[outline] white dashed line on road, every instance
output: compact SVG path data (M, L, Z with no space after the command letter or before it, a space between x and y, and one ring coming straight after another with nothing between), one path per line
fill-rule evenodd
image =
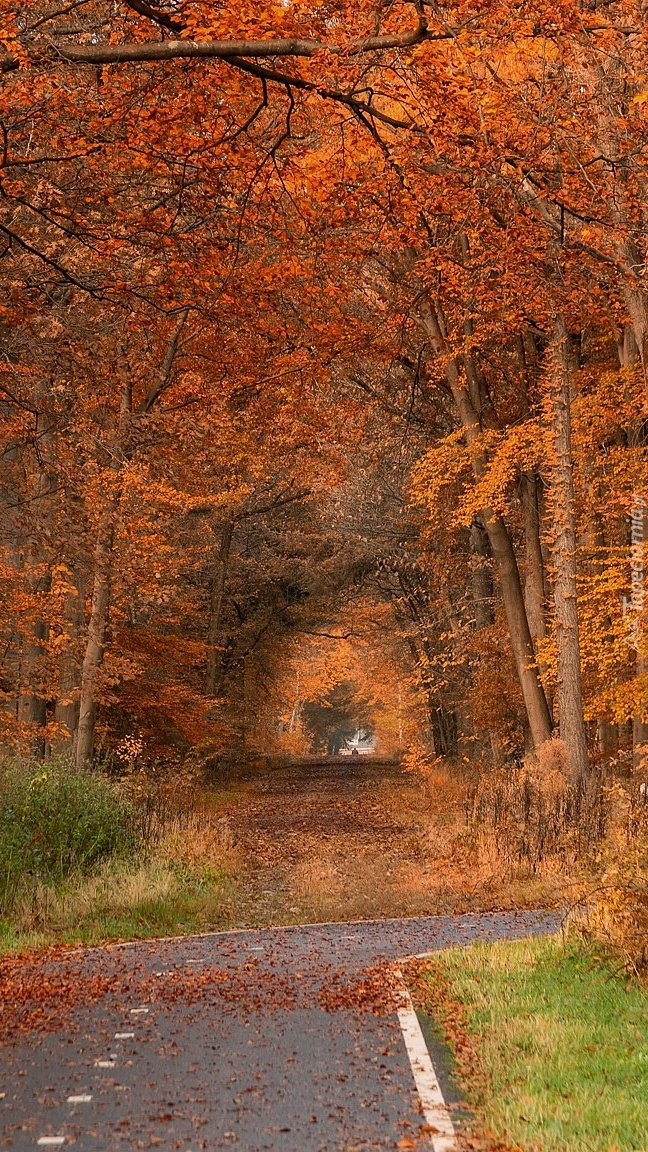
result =
M130 1015L142 1014L146 1014L150 1011L148 1007L139 1007L130 1009Z
M91 1094L87 1094L83 1095L72 1095L67 1097L67 1104L75 1104L86 1103L91 1102L93 1098Z
M135 1032L119 1032L114 1035L114 1039L117 1040L133 1039L135 1036Z
M421 1103L426 1122L431 1130L430 1141L435 1152L457 1152L458 1145L454 1126L440 1087L432 1061L408 992L403 988L401 995L404 1002L403 1007L398 1009L398 1016L412 1072Z
M62 1135L55 1135L51 1136L42 1136L35 1142L40 1146L59 1146L64 1144L66 1138Z
M101 1068L114 1068L116 1063L115 1060L99 1060L95 1062L95 1066Z

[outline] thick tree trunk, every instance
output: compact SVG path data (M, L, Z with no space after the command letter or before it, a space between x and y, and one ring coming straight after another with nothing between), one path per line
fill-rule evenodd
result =
M553 342L553 363L550 384L550 403L554 456L552 471L553 523L554 535L553 556L558 680L557 691L560 735L567 747L572 770L576 778L585 779L589 770L586 733L583 711L577 596L576 548L571 440L569 349L569 337L563 317L555 320Z
M514 661L522 692L533 743L536 750L551 737L551 719L545 694L538 670L525 605L519 570L511 538L503 518L486 507L481 514L498 572ZM445 338L435 307L426 299L422 307L423 324L436 354L445 358L445 373L468 444L474 443L481 431L479 416L471 400L467 387L462 383L456 359L449 356ZM483 457L476 456L473 466L477 478L483 474L486 462Z
M515 664L522 691L533 744L536 750L551 737L552 725L548 704L539 675L527 616L519 571L510 535L502 517L491 514L485 521L493 555L498 567L502 595Z
M524 587L524 596L530 630L534 643L546 637L546 592L545 571L542 550L540 528L539 490L540 481L536 474L523 473L520 480L520 491L523 519L525 547L526 575Z
M209 696L216 695L219 669L222 663L222 651L220 643L220 626L225 585L229 558L234 527L234 521L230 520L224 527L219 550L217 571L212 582L210 602L210 623L208 645L208 658L205 683L205 694Z
M481 524L476 520L471 524L470 533L471 568L470 574L471 592L475 628L479 630L489 626L493 621L492 603L493 595L493 584L491 568L491 557L487 533Z

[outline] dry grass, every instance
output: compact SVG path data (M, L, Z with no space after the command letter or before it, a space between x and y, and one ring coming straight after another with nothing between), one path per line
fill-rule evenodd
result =
M592 870L583 872L570 825L569 790L558 764L476 780L472 768L436 763L424 773L400 771L392 765L344 771L294 766L260 774L240 787L217 793L186 789L175 806L166 785L143 796L150 846L147 853L128 863L105 864L95 875L56 887L36 885L17 902L10 929L5 925L5 940L35 938L92 941L258 924L347 920L455 912L570 902L577 884L592 883ZM624 840L637 825L636 811L616 799L607 803L614 828L625 827ZM579 826L579 837L591 834L591 824Z
M129 860L108 860L90 876L71 876L66 883L54 885L31 880L15 897L10 920L0 925L0 946L12 948L58 940L93 943L109 939L127 939L229 926L236 892L231 877L240 863L228 819L222 815L223 797L208 796L197 807L168 813L158 824L159 834L150 848ZM231 794L224 803L234 803Z
M551 903L556 901L555 882L548 883L544 875L509 876L505 861L481 860L474 828L467 817L469 784L462 773L437 764L426 776L389 769L368 774L361 786L354 786L352 772L347 779L320 771L311 779L295 777L294 770L263 781L230 816L238 855L233 875L238 890L237 922L259 924L361 919L428 914Z

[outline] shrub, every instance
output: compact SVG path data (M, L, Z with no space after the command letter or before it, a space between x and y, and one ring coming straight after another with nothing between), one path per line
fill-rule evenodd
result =
M136 843L134 808L119 795L116 786L100 776L76 769L64 760L56 760L28 765L12 763L0 765L0 909L6 910L19 888L31 879L58 884L71 873L88 873L101 859L129 851Z
M645 975L648 970L648 833L644 823L635 837L624 839L619 835L603 851L598 862L596 883L585 886L581 893L581 901L575 909L575 919L586 934L610 947L628 971ZM636 815L630 828L634 832L636 825Z

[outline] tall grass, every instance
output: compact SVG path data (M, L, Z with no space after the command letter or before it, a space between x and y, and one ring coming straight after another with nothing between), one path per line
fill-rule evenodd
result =
M590 865L599 856L602 846L613 842L618 846L632 845L639 836L648 832L648 807L640 791L639 781L626 773L618 773L611 767L593 769L587 781L574 780L569 771L565 746L555 738L521 766L485 771L466 793L466 817L482 856L496 858L511 873L523 871L535 872L546 866L573 867L584 864Z
M0 912L7 913L22 888L39 884L59 884L72 874L87 875L100 861L129 852L137 843L136 819L134 807L121 796L116 786L99 775L79 770L63 759L56 758L47 762L26 764L13 761L0 763Z

